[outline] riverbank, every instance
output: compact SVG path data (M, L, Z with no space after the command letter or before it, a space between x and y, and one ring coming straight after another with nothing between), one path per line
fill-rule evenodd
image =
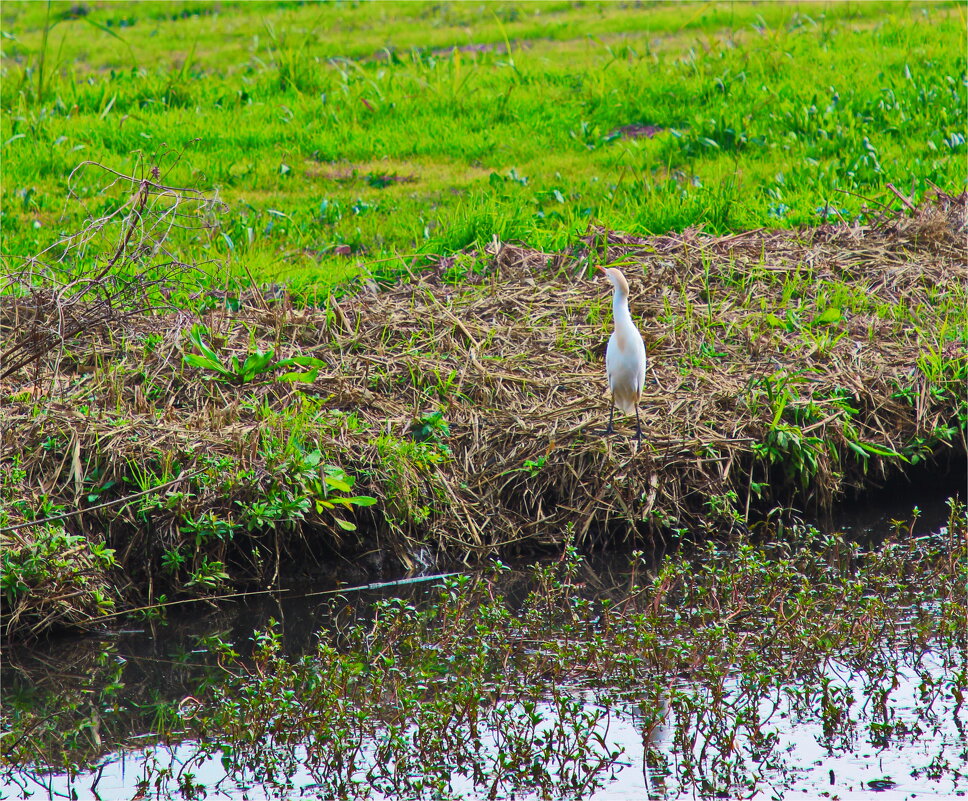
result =
M4 635L18 638L61 626L92 627L122 610L268 583L298 563L308 572L344 567L348 574L392 566L412 568L571 544L584 548L743 531L774 508L821 509L899 473L938 469L966 455L965 198L942 194L914 211L799 231L756 231L715 238L694 230L646 239L590 230L583 249L555 255L495 241L482 251L464 251L387 288L368 281L356 293L298 304L283 293L211 293L178 310L106 317L5 376L0 384ZM631 279L633 316L639 321L652 362L642 409L642 447L626 419L612 438L602 436L609 411L602 354L611 327L608 287L589 276L593 264L620 266ZM63 308L39 290L5 298L0 321L4 341L28 346L56 327Z

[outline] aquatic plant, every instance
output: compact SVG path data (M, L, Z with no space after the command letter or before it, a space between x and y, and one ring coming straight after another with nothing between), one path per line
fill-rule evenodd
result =
M948 781L966 773L954 721L964 721L968 523L962 503L951 500L947 526L932 535L911 536L912 521L898 522L882 541L867 545L805 526L767 529L729 545L711 543L652 562L639 553L622 573L601 572L569 545L558 559L515 572L498 563L482 573L446 577L426 593L360 605L350 593L333 596L316 644L300 655L286 653L283 625L272 621L247 644L209 636L200 655L209 663L159 717L159 734L178 751L181 773L163 770L164 746L139 756L145 779L157 793L198 790L199 767L215 759L228 782L272 788L299 787L317 797L501 797L527 791L545 797L586 798L637 759L662 797L747 793L796 787L804 767L783 745L790 720L815 732L820 746L831 758L863 747L899 749L930 741L933 760L909 765ZM98 712L78 706L54 726L40 725L46 707L4 701L11 731L4 741L5 759L16 766L66 765L81 752L89 765L97 758L69 735L88 714L97 714L106 733L120 718L116 694L107 693ZM609 734L634 720L638 750Z

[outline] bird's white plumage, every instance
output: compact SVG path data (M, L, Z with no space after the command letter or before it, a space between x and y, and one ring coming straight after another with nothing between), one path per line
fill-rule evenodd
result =
M606 368L610 389L615 406L629 414L634 413L644 385L646 369L646 353L643 340L631 317L628 304L628 284L622 272L615 268L600 268L613 285L613 308L614 330L609 340L606 352Z

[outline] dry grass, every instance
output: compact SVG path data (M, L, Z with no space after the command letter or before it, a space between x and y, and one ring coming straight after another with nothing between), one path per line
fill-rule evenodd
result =
M930 461L966 453L964 378L968 364L964 335L966 198L941 195L914 213L799 232L756 231L717 238L695 231L643 240L594 230L578 255L547 254L496 241L482 254L462 253L383 292L372 283L361 292L308 309L250 292L235 311L223 305L202 315L218 351L243 357L255 347L275 348L278 358L306 354L326 363L311 386L269 380L233 385L186 366L188 312L139 315L79 332L68 349L44 354L0 382L0 465L21 470L5 488L6 546L26 547L32 530L9 528L35 514L44 500L79 511L91 486L119 482L101 501L143 489L131 476L151 472L156 484L201 470L153 501L122 502L66 519L67 529L107 541L125 570L121 594L154 598L162 553L192 541L185 524L209 511L238 524L238 509L289 485L292 453L316 448L359 480L355 491L376 496L379 505L357 512L358 534L342 533L327 510L313 509L267 529L244 532L214 553L241 568L235 575L272 575L297 555L385 551L407 566L439 554L460 558L557 544L570 537L585 546L664 535L673 530L729 531L777 504L828 507L850 488L864 488L920 459ZM632 310L644 334L651 362L642 409L643 445L624 435L602 436L609 409L602 356L611 320L605 283L586 278L590 261L622 266L632 283ZM34 299L6 297L0 323L5 341L32 336L10 320L37 320L50 310ZM414 441L421 414L443 413L428 442ZM831 307L842 310L839 319L821 321Z
M313 352L339 367L330 374L336 402L402 434L418 412L436 403L430 388L439 374L457 373L446 409L455 459L444 482L452 502L437 522L436 540L467 549L518 542L556 543L573 526L580 542L599 536L626 538L675 525L721 527L725 520L710 512L709 499L735 491L744 510L750 509L754 443L764 442L778 405L755 401L758 381L799 375L786 411L812 404L814 421L800 427L804 436L817 437L817 469L804 486L792 487L773 471L759 474L770 502L791 503L791 488L808 504L828 506L851 484L863 485L902 465L899 459L884 459L874 473L844 458L846 411L834 400L842 390L856 411L857 440L897 452L956 416L952 406L934 402L918 363L931 335L869 314L846 314L844 335L829 351L804 349L799 333L758 326L754 300L774 309L786 275L807 271L813 288L843 283L888 306L932 307L931 293L964 295L965 198L944 198L912 217L893 217L865 227L835 226L802 233L760 231L714 239L695 232L640 240L602 232L588 241L606 263L623 265L633 282L633 314L640 317L650 359L651 382L642 401L645 446L638 450L630 440L600 436L608 411L602 363L608 313L602 311L603 284L585 279L585 263L509 245L493 245L491 269L476 287L446 285L431 278L346 304L342 314L347 332L337 331ZM691 371L679 368L704 342L712 342L720 356ZM894 395L912 382L921 392L913 408ZM949 345L946 358L965 365L964 343ZM711 319L681 326L669 321L700 317L708 307ZM360 377L380 376L372 391L362 391ZM522 466L543 457L544 466L529 473Z

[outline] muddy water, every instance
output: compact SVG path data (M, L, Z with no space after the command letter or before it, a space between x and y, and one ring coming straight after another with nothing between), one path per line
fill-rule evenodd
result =
M101 637L56 642L40 648L7 648L2 668L4 728L19 709L40 705L48 709L52 720L71 704L81 708L95 697L109 698L117 711L110 723L94 723L74 733L77 759L95 763L95 768L81 771L5 768L0 774L0 794L5 798L77 798L114 799L185 797L183 777L192 773L194 786L206 788L197 797L239 799L324 797L313 774L299 770L282 785L249 775L226 774L218 750L194 740L159 746L150 735L171 703L188 697L213 667L205 640L215 635L240 645L272 618L281 622L287 650L295 654L311 649L319 625L325 624L326 588L298 586L283 594L255 597L176 617L164 626L127 627ZM710 797L878 799L957 798L968 794L968 723L945 685L951 681L952 665L930 649L916 654L892 654L901 667L889 676L890 722L894 731L909 734L878 739L875 726L858 727L853 734L831 732L829 722L805 712L798 700L808 688L790 686L763 700L759 712L775 738L761 762L747 765L748 788L731 795L706 795L703 776L683 776L678 760L683 746L672 739L676 721L666 698L593 693L578 687L564 689L600 717L595 724L602 743L618 757L583 797L597 799ZM825 677L845 697L852 697L851 713L858 722L877 721L885 687L853 675L844 665L830 663ZM890 519L910 518L911 502L896 498L893 505L878 504L837 521L857 536L870 539L888 528ZM432 585L421 582L355 591L361 611L377 598L404 595L417 599ZM941 499L923 505L913 534L938 530L947 511ZM605 581L624 572L628 556L593 563L593 573ZM485 792L454 782L453 797L485 798ZM698 752L709 745L701 734L688 746ZM743 692L738 678L725 692L739 697ZM537 710L550 720L555 710L546 703ZM656 708L663 711L664 720L653 726ZM743 735L737 735L736 752L744 752ZM692 689L685 680L668 690Z

